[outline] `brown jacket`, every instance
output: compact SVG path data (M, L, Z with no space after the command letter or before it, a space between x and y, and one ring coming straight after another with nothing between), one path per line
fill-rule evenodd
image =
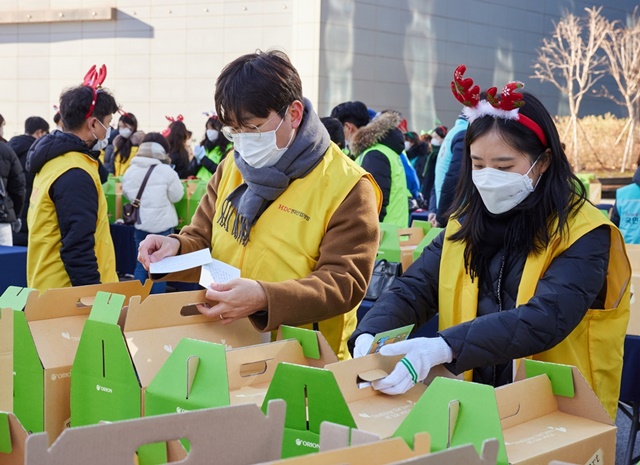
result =
M302 279L273 282L258 281L266 292L268 303L268 312L258 312L250 317L253 324L260 331L276 330L281 324L300 325L321 321L347 312L356 307L362 300L371 277L379 241L378 210L374 188L366 178L362 178L347 196L330 221L321 245L317 265L313 272ZM179 255L210 247L218 186L224 169L223 159L211 180L190 225L183 228L179 234L170 236L180 240ZM169 279L197 282L199 278L199 268L167 276Z

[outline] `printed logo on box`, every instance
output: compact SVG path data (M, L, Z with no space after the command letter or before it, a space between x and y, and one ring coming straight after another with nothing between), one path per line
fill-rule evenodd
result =
M319 444L304 440L300 438L296 438L296 442L295 440L297 446L302 446L310 448L319 449Z
M191 411L192 410L185 409L178 406L176 409L176 412L179 413L183 413Z
M70 378L70 370L69 372L65 372L56 374L56 373L51 374L51 380L54 381L65 378Z
M102 392L109 393L113 393L112 389L104 386L98 385L96 385L96 390Z
M71 336L69 332L66 331L61 333L61 336L65 339L75 342L79 342L80 338L79 336Z

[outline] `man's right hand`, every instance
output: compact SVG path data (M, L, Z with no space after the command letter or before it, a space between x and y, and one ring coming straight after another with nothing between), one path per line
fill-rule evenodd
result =
M150 263L155 263L166 257L175 256L178 252L180 247L180 243L177 239L166 236L150 234L140 244L138 250L138 260L148 272Z

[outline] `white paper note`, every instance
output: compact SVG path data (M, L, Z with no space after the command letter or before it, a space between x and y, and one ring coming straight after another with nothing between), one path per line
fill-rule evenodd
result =
M211 283L224 283L240 277L240 270L230 265L212 258L210 263L202 265L199 284L207 289Z
M150 264L149 270L151 274L163 274L181 271L196 267L212 262L211 253L208 249L202 249L195 252L165 258L158 262Z

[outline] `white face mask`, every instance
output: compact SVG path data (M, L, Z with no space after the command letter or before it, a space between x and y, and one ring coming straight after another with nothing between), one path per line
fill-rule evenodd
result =
M119 130L119 135L126 139L130 137L132 133L132 131L130 128L126 127ZM107 138L108 140L108 137Z
M206 136L209 141L213 142L217 140L219 133L220 132L214 129L207 129L206 132Z
M285 148L277 148L277 141L276 132L284 121L284 117L275 130L258 133L245 133L238 133L233 136L234 147L247 164L255 168L269 167L276 164L287 150L294 136L293 130L291 136Z
M518 173L501 171L493 168L485 168L472 171L472 180L478 191L487 210L493 214L500 214L509 211L522 202L535 188L531 179L528 175L538 161L537 159L526 173L522 175Z
M431 143L431 145L436 146L440 146L442 144L442 140L440 139L432 138Z
M404 147L405 151L408 151L412 146L410 142L409 141L405 141L404 143Z
M96 140L97 141L92 148L92 150L94 150L99 151L104 149L108 144L109 136L110 138L111 127L106 127L98 120L97 120L100 125L106 130L106 134L104 139L98 139L98 138L91 130L91 133Z

